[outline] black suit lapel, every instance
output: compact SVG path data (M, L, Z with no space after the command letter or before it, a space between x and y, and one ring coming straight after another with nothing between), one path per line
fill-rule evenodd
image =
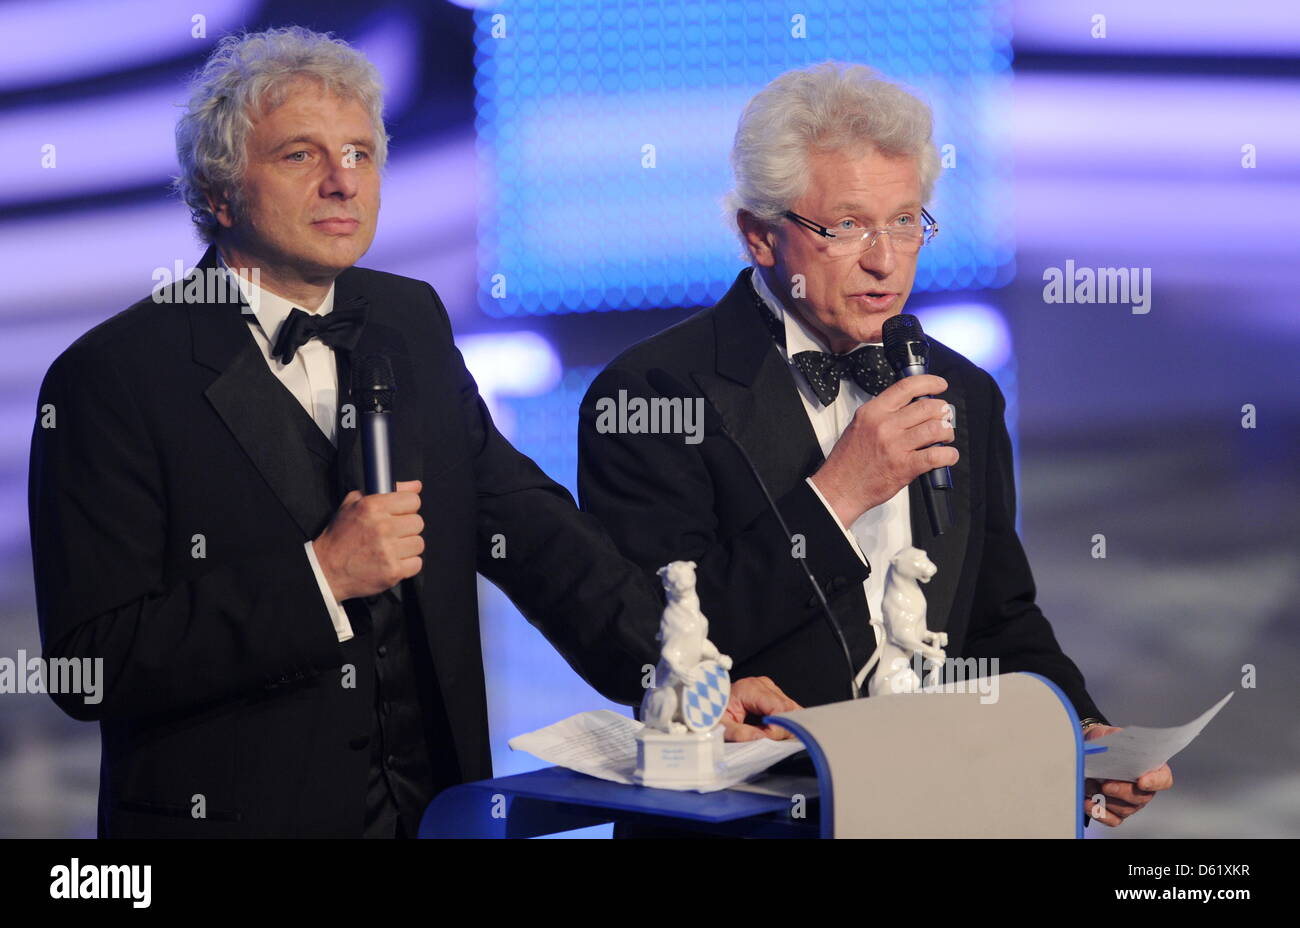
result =
M250 341L248 349L240 351L222 373L206 390L205 394L243 449L302 530L305 539L315 537L322 529L319 501L307 476L313 466L310 455L332 455L333 448L314 422L269 370L257 347Z
M204 394L307 538L320 532L318 506L302 476L312 467L310 454L333 462L337 451L313 420L268 367L251 334L239 291L205 293L211 298L188 306L194 341L194 360L219 373ZM391 357L400 397L392 428L394 470L398 480L416 479L421 473L419 417L410 360L402 335L375 315L355 285L356 276L347 270L336 279L335 300L337 306L367 306L367 319L353 356L378 353ZM334 352L339 378L338 464L340 499L348 489L363 487L357 413L348 414L347 403L351 403L351 359L344 350ZM218 266L215 248L210 248L195 269L204 273Z
M186 305L191 323L194 361L219 373L204 393L227 427L307 538L313 537L321 531L319 505L312 491L311 481L303 479L312 467L311 454L331 460L334 448L300 404L270 371L249 330L246 307L236 287L221 290L209 287L203 292L206 299ZM215 248L210 248L195 269L212 280L209 271L218 267Z
M941 631L948 627L949 616L956 593L971 525L970 436L971 424L967 416L967 402L961 378L951 370L952 365L946 362L948 350L935 351L932 345L930 372L945 377L949 383L949 389L938 397L955 406L955 445L959 453L959 461L952 469L953 487L951 491L953 520L949 529L940 536L932 534L919 481L914 481L909 488L909 503L913 546L924 550L937 568L935 576L921 587L927 602L927 628L932 631Z
M717 374L695 373L692 378L719 413L727 427L753 459L764 479L778 496L811 473L825 460L788 366L782 359L753 305L748 269L744 270L714 310Z

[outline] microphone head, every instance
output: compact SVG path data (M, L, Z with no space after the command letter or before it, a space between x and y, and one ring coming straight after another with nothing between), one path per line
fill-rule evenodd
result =
M361 357L357 362L353 376L353 395L360 412L384 413L393 411L396 386L390 361L386 355L372 354Z
M910 314L899 314L886 320L882 327L883 348L887 361L896 374L901 374L905 369L920 366L923 370L928 369L928 341L917 318Z

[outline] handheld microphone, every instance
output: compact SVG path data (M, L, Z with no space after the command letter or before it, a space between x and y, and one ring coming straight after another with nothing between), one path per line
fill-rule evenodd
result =
M359 360L353 379L353 394L360 412L365 486L366 495L395 492L390 458L389 419L394 407L395 385L391 364L386 356L377 354L364 356Z
M883 324L882 333L885 356L898 379L928 373L929 343L917 318L910 314L900 314L887 319ZM918 477L932 533L937 536L943 534L952 524L951 499L949 493L953 486L950 467L942 466Z
M754 462L741 444L726 427L720 414L708 399L697 393L703 401L704 433L723 436L738 452L747 465L787 540L791 540L792 534ZM823 614L833 634L841 646L849 672L849 687L852 699L859 698L855 669L850 650L841 628L835 619L824 593L804 558L796 558L815 593ZM662 369L652 369L646 373L646 379L650 386L659 393L670 398L680 398L685 402L694 396L673 375Z

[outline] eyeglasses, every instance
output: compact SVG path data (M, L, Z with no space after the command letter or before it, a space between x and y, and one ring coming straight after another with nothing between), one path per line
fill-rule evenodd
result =
M845 220L849 225L829 228L791 211L785 211L784 216L797 224L818 234L826 240L825 251L830 256L858 255L870 249L882 233L890 236L891 244L902 253L913 254L937 235L939 229L937 221L923 208L919 224L910 214L901 215L898 219L911 219L910 224L875 228L868 228L860 226L850 220Z

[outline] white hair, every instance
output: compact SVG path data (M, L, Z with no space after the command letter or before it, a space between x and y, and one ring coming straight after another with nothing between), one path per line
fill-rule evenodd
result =
M363 54L330 33L319 33L296 25L259 32L223 36L192 82L189 102L174 131L181 174L171 184L189 208L200 238L211 244L220 227L207 201L207 194L228 197L233 212L240 215L244 204L239 185L246 167L245 143L252 126L249 109L273 110L284 102L291 85L299 79L313 79L335 96L357 101L368 111L375 131L374 163L381 172L386 162L388 137L383 124L383 87L377 71Z
M765 223L775 224L807 188L808 179L807 159L813 150L875 150L888 157L915 157L920 178L922 205L929 202L942 165L932 138L933 116L928 104L901 86L888 81L872 68L829 61L807 68L788 71L774 79L748 103L740 119L731 152L731 161L736 187L724 200L729 221L737 233L736 212L743 209Z

